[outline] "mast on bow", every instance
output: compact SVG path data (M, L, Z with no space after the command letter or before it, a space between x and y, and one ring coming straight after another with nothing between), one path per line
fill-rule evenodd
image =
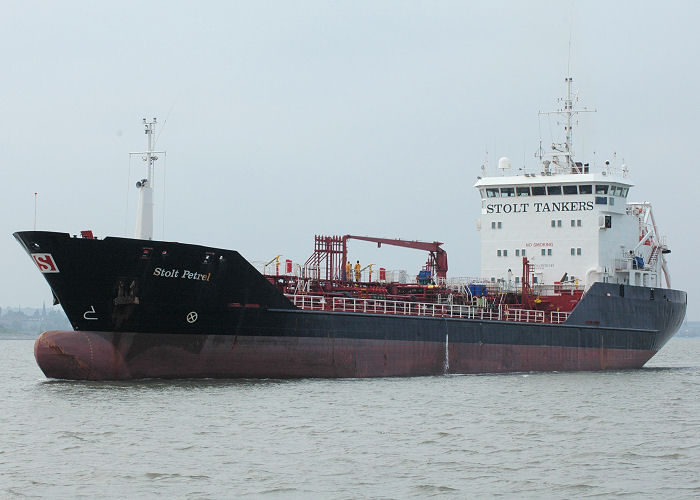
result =
M132 155L141 155L143 161L147 163L147 170L146 177L136 182L136 186L139 191L139 196L135 234L135 239L140 239L149 240L153 239L153 173L155 161L159 159L157 155L165 152L163 151L154 151L153 135L157 119L153 118L150 122L143 118L143 123L145 127L145 133L147 137L147 150L144 152L129 153Z

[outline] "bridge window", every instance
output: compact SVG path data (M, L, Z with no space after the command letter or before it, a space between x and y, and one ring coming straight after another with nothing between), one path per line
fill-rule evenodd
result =
M501 196L504 197L511 197L515 196L513 187L509 187L507 188L501 188Z
M578 194L578 190L576 185L567 185L563 186L563 193L566 195L574 195Z
M560 195L562 194L561 187L562 186L547 186L547 194L550 195Z
M595 185L595 193L598 194L608 194L609 185L597 185L599 184Z
M544 186L532 186L531 190L532 192L532 196L541 196L546 194L546 191Z
M621 186L611 186L611 188L610 193L614 196L622 197L626 197L629 189Z
M595 199L595 204L600 205L606 205L607 203L607 197L603 196L596 196Z
M580 185L579 188L579 193L582 194L592 194L592 186L590 185Z
M516 187L516 195L519 196L530 196L530 188L529 186L527 187Z
M488 188L487 187L486 192L488 198L498 197L500 196L499 189L497 188Z

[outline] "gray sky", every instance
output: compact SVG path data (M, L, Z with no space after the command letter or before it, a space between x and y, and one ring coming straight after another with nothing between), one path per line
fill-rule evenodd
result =
M141 117L159 117L158 148L167 149L167 161L159 160L156 177L156 238L236 249L251 260L268 260L278 254L303 262L312 252L314 234L351 234L445 241L451 276L476 276L479 272L479 197L473 186L487 150L492 166L501 155L510 157L515 167L534 167L540 131L545 145L560 137L557 124L538 119L537 111L554 109L556 98L563 95L570 32L572 36L571 72L582 103L599 111L583 117L573 141L580 160L603 162L615 152L628 164L635 185L629 199L652 202L661 232L668 236L672 285L689 292L689 320L700 320L697 274L699 174L695 152L700 82L700 3L691 1L651 2L382 1L322 2L40 2L4 0L0 20L0 42L3 70L0 80L0 155L2 178L0 255L4 264L0 306L38 306L52 296L42 277L10 233L33 228L35 191L39 193L38 229L75 233L89 227L99 236L133 234L136 199L135 181L144 175L142 161L129 161L128 153L145 148ZM393 269L417 269L426 259L421 252L352 242L351 258Z

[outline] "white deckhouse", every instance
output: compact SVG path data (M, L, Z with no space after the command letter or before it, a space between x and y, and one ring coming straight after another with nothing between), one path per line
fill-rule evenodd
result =
M552 152L547 154L540 151L537 155L541 167L538 173L511 174L509 159L501 158L498 165L502 175L481 177L475 185L481 196L481 274L484 279L507 289L519 288L523 269L523 258L527 258L534 275L535 285L587 288L597 281L652 287L671 286L664 255L669 252L664 240L659 236L649 203L627 202L631 185L625 165L617 169L607 162L599 172L593 172L589 164L575 161L572 157L572 117L587 110L574 110L570 77L566 77L567 97L563 99L564 107L556 112L564 117L566 136L565 143L552 145Z

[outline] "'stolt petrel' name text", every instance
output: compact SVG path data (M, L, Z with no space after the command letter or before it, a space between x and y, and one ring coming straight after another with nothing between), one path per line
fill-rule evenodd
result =
M167 278L175 278L186 279L209 282L211 277L211 273L204 273L194 272L185 269L181 271L178 269L166 269L158 267L154 269L153 276Z

